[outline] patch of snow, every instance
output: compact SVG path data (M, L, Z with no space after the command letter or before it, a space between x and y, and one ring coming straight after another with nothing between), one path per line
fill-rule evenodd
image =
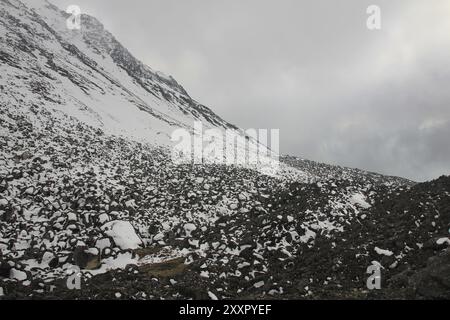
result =
M102 262L100 269L85 271L93 275L103 274L111 270L122 269L123 269L128 265L137 265L139 261L135 258L133 258L131 253L119 253L116 258L110 257L112 258L104 259Z
M350 202L354 205L356 204L365 209L370 208L371 206L367 201L367 197L360 193L356 193L352 195L350 199Z
M99 216L99 220L100 224L103 224L109 221L109 217L108 214L104 213L100 215Z
M95 245L97 249L102 250L106 248L110 248L112 246L111 242L109 238L105 238L97 240Z
M209 278L209 272L207 271L201 271L200 276L204 278Z
M69 212L68 215L68 220L71 221L77 221L77 215L73 212Z
M303 243L307 243L308 242L312 239L315 239L316 235L316 233L315 232L310 230L311 229L306 228L305 233L306 234L300 237L300 241Z
M211 299L212 300L218 300L217 296L213 293L210 291L208 291L208 295Z
M20 281L23 281L27 279L27 274L24 272L14 268L10 270L10 278L13 279Z
M446 243L450 245L450 238L441 238L439 239L435 242L439 245L444 245L442 244Z
M184 229L186 233L186 237L190 237L192 232L196 230L197 229L195 225L191 223L188 223L184 225Z
M376 253L380 255L391 256L393 255L393 252L388 250L383 249L376 247L375 248Z
M106 235L111 236L118 247L124 250L131 249L136 249L142 246L142 241L136 233L133 227L130 222L126 221L112 221L105 224L102 228Z

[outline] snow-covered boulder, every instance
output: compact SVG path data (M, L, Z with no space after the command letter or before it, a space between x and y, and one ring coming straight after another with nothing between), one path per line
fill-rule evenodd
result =
M191 237L191 233L197 229L197 228L194 224L190 223L188 223L184 225L184 229L186 234L186 237Z
M28 279L27 273L23 271L14 268L10 270L10 279L14 279L20 281L24 281Z
M105 224L106 223L110 220L110 218L107 213L103 213L99 215L98 220L101 225Z
M131 249L136 249L142 246L143 242L137 234L130 222L126 221L112 221L105 224L102 228L105 234L113 239L115 243L119 248L124 250Z

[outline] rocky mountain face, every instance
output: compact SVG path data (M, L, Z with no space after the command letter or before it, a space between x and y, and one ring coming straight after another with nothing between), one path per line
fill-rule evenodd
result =
M206 126L227 129L238 129L223 120L206 107L194 101L180 85L171 77L152 70L131 55L95 18L85 15L81 16L81 30L68 30L66 23L69 15L44 0L34 1L5 0L0 2L1 22L0 36L2 45L0 51L1 71L2 101L23 105L42 105L62 111L84 122L113 134L120 134L143 141L160 144L170 142L170 133L176 128L191 128L194 121L200 121Z
M404 179L322 164L294 157L281 157L284 169L277 176L268 176L250 168L230 165L178 165L170 161L170 151L166 144L168 133L176 126L189 128L197 118L213 127L232 128L209 109L195 102L175 80L152 70L135 59L94 18L83 16L85 29L74 33L65 29L65 14L49 4L38 6L35 1L0 0L0 231L0 298L159 299L225 299L404 298L450 298L450 176L419 184ZM378 267L381 279L380 289L369 290L367 268L371 266Z

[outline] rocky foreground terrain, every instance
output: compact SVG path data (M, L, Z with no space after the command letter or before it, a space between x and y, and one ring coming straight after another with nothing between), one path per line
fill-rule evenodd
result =
M166 150L107 135L62 114L50 113L41 107L18 109L2 105L0 109L1 136L0 180L0 283L2 298L161 299L192 298L196 299L389 298L450 298L450 238L450 177L443 177L431 182L416 184L406 180L324 165L289 157L285 161L304 170L310 169L315 181L298 181L294 178L264 176L255 171L231 166L172 166ZM382 288L371 291L366 288L366 268L374 263L381 265ZM69 290L66 280L76 265L81 269L81 290Z
M213 128L239 130L217 116L208 108L194 101L174 79L152 70L137 60L94 18L83 15L84 29L74 32L66 29L67 14L43 0L0 0L0 299L380 299L450 299L450 177L443 176L434 181L418 184L405 179L323 164L294 157L282 157L278 174L265 175L255 168L230 165L175 165L171 160L171 148L166 142L174 129L190 127L195 120ZM380 290L369 290L366 285L370 265L381 269L381 286Z

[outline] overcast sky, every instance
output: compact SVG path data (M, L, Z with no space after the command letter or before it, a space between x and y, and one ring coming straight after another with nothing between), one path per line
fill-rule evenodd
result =
M173 76L198 101L208 106L225 119L243 128L280 128L281 152L319 161L360 168L422 181L450 173L450 0L371 0L313 0L109 0L49 0L64 9L70 4L78 4L83 12L94 15L138 58L153 68ZM381 7L382 30L368 31L366 9L371 3Z

